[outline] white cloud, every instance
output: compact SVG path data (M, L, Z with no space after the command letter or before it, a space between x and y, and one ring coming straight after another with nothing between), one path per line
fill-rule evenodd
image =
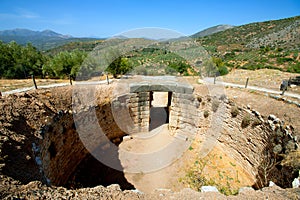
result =
M41 17L36 13L35 13L23 8L17 8L16 11L18 16L22 18L31 19L35 19Z
M40 16L37 14L28 10L21 8L17 8L15 11L15 13L0 13L0 19L6 20L13 19L11 20L24 19L38 19Z

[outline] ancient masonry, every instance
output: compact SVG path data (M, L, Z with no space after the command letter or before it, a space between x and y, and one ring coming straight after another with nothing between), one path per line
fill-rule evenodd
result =
M150 111L153 92L168 92L168 103L166 109L168 116L169 128L170 132L174 134L180 132L196 133L197 121L199 114L197 110L199 106L199 101L194 97L193 92L194 90L192 86L188 84L175 82L147 82L130 83L130 93L118 97L113 100L112 105L115 115L115 120L120 128L125 132L130 133L149 132L150 116Z

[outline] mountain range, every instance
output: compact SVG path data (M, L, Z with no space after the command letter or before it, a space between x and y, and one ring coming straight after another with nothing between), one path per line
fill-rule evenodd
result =
M219 25L208 28L198 32L189 37L194 38L199 41L203 45L220 48L226 51L231 50L231 48L241 47L258 48L261 46L277 46L297 48L300 40L300 16L296 16L290 18L252 23L239 26L225 25ZM12 30L6 30L0 31L0 40L6 43L11 41L15 41L19 44L24 45L30 42L34 46L43 51L52 49L73 42L81 42L80 44L87 42L93 42L103 40L99 38L77 38L70 35L64 35L50 30L38 31L34 31L27 29L14 29ZM116 38L128 38L122 35L121 35Z
M51 30L38 31L34 31L27 29L20 29L16 28L18 29L8 30L0 31L0 37L9 36L14 37L12 36L19 37L28 37L26 38L35 37L51 37L66 38L70 38L73 36L67 35L63 35L55 32Z
M33 43L31 44L41 50L47 50L70 42L79 41L88 41L95 40L95 38L79 38L73 37L70 35L65 35L52 31L53 30L35 31L27 29L22 29L16 28L18 29L0 31L0 40L1 40L6 43L13 41L17 42L19 44L24 45L28 43Z
M77 42L82 41L92 41L100 39L98 38L77 38L70 35L65 35L55 32L51 30L35 31L27 29L23 29L17 28L18 29L6 30L0 31L0 38L3 42L7 43L11 41L15 41L19 44L24 45L28 43L32 43L36 47L41 50L46 50L60 46L67 43L77 41ZM195 38L200 37L206 36L235 27L230 25L219 25L201 31L191 36ZM118 38L126 39L127 37L121 35L116 37Z

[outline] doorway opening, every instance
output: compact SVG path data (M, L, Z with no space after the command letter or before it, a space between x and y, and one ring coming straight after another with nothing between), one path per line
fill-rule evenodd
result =
M169 108L171 104L172 92L152 92L151 90L150 95L150 118L149 131L151 131L163 125L164 124L169 123Z

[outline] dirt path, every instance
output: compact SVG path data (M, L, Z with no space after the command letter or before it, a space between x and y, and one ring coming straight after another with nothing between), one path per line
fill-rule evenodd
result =
M247 90L255 90L257 91L280 95L282 92L283 91L278 91L271 89L264 88L255 86L247 86ZM242 85L233 83L229 83L221 81L216 81L217 86L218 85L221 85L233 87L238 88L245 88L245 85ZM295 98L300 99L300 95L298 94L293 93L289 92L285 92L284 95L285 96L291 97ZM209 77L203 79L208 83L212 83L214 82L214 78L207 78Z
M150 193L159 188L168 189L178 191L183 188L179 180L179 179L184 176L184 172L180 171L186 162L188 156L184 151L182 152L183 156L178 157L178 151L187 150L187 146L179 146L183 144L177 141L180 140L169 134L168 125L165 124L153 130L148 134L152 136L147 138L139 138L137 137L127 141L122 142L119 147L123 151L127 151L133 154L131 155L124 153L120 153L120 159L123 166L132 165L130 168L134 168L135 173L127 173L125 167L125 176L127 180L135 186L135 188L145 193ZM140 162L138 155L142 155L143 162ZM152 170L151 172L147 172L148 169ZM167 149L165 152L163 148ZM137 155L135 159L135 155Z
M2 93L3 96L6 95L17 93L30 91L35 89L33 85L32 87L25 87L16 89L3 92ZM58 87L67 86L71 84L69 83L56 83L54 84L42 85L38 85L38 89L42 89ZM88 81L78 82L74 82L74 85L79 84L77 85L83 84L85 85L92 84L96 85L101 84L107 84L107 81L105 80L101 81ZM112 81L114 80L110 80L110 83L114 82Z

